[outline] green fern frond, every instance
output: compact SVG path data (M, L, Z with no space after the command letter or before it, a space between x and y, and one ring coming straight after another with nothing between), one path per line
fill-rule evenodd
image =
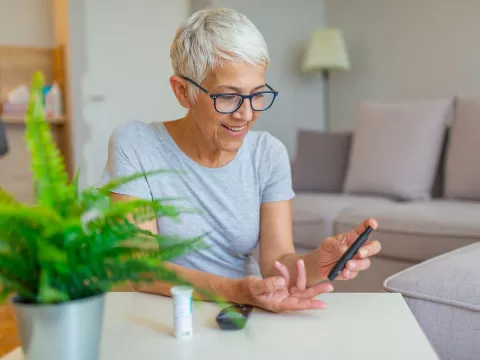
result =
M79 199L79 175L80 171L78 168L75 172L71 182L72 190L74 197L75 201Z
M145 178L149 176L165 173L179 173L182 171L168 170L152 170L154 171L141 172L126 176L119 177L111 180L101 187L97 189L99 193L103 194L107 194L113 191L120 186L141 178Z
M180 215L180 211L178 207L171 205L167 205L161 202L144 200L140 199L138 200L134 200L127 202L117 202L113 203L109 211L104 214L105 218L115 218L129 214L136 220L141 217L143 221L149 220L158 217L169 217L176 220ZM138 224L140 221L137 221Z
M30 299L35 299L35 289L29 288L28 285L22 283L21 281L17 280L16 275L8 273L0 267L0 283L4 288L8 288L11 292L16 293L22 297ZM3 293L1 297L5 296Z
M63 302L71 300L69 296L66 292L60 290L54 287L50 284L50 276L47 270L43 269L40 276L40 286L38 296L38 301L45 304Z
M7 192L0 186L0 203L7 204L18 204L18 201L11 195Z
M0 305L3 305L8 298L11 294L14 291L8 287L4 286L2 287L4 288L0 288ZM0 282L1 284L1 279Z
M49 229L51 232L55 229L60 229L62 226L62 219L52 210L47 208L36 206L32 206L32 207L21 204L17 205L5 204L0 204L0 227L10 227L16 224L33 228Z
M43 107L43 99L42 90L44 83L44 77L42 73L36 73L33 78L30 99L26 116L26 131L25 136L31 156L31 168L33 175L37 203L52 208L63 208L65 199L71 196L71 189L68 185L68 178L63 159L53 140L49 125L46 119Z
M20 203L0 188L0 302L14 292L25 301L33 303L55 303L84 298L111 290L116 285L127 282L139 283L160 280L175 284L190 284L166 267L166 262L189 252L205 248L201 242L202 236L190 240L161 234L157 235L142 229L137 224L157 217L167 217L179 221L181 213L198 213L198 210L185 208L168 203L172 199L138 200L123 202L111 202L109 194L121 185L151 175L179 171L161 170L139 173L115 179L98 189L91 187L80 192L78 182L79 174L78 169L70 184L60 151L56 147L44 113L42 99L43 75L37 72L32 79L31 95L26 116L26 142L31 155L31 166L37 203L33 206Z

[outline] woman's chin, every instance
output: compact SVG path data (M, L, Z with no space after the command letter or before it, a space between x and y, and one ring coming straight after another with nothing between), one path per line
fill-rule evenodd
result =
M227 152L237 152L241 147L243 143L243 137L233 140L224 140L220 141L219 145L217 148L222 151Z

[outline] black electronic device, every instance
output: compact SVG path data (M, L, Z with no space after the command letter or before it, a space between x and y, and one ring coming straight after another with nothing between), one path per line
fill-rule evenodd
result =
M215 319L219 327L223 330L239 330L244 328L253 309L253 306L245 305L235 304L222 309Z
M354 257L354 256L360 248L367 240L370 234L374 230L369 225L367 228L357 239L343 255L340 259L335 265L330 272L328 276L328 280L332 281L338 276L345 267L347 262Z

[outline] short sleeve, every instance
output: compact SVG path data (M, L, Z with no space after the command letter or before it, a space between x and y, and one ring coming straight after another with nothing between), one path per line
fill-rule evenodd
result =
M290 200L295 197L292 185L291 165L287 149L279 140L271 135L268 135L264 142L265 148L261 150L266 153L265 164L267 170L262 195L262 203L269 202L273 202L286 200Z
M138 147L139 139L139 132L135 122L128 122L117 127L110 136L108 146L108 155L106 164L102 175L96 186L97 188L102 186L111 180L116 179L120 177L132 175L139 172L146 172L145 167L142 162L143 156L141 148ZM145 177L140 178L119 186L113 190L113 192L147 200L152 200L151 190Z

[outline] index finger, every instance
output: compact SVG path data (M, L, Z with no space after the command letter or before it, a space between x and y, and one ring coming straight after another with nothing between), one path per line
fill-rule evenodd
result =
M354 230L357 236L361 235L366 229L369 226L371 226L374 230L378 228L378 224L375 218L367 218L359 225Z

